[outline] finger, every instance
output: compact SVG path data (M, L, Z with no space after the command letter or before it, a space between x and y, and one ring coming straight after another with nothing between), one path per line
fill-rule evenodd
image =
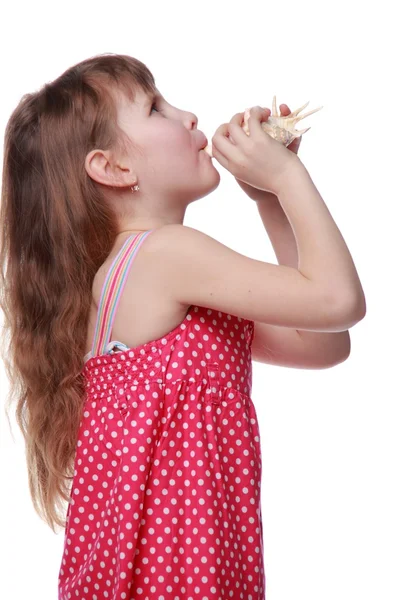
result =
M248 123L249 130L250 136L255 137L253 136L259 135L261 128L260 124L262 120L266 120L266 116L265 109L259 106L254 107L250 108L250 115Z
M292 151L297 153L298 150L301 143L302 137L301 135L300 137L296 138L288 145L288 149L292 150Z
M286 104L282 104L279 106L280 110L281 116L288 116L290 113L291 115L291 110L289 108ZM269 113L269 117L271 114L271 113L270 109L266 108L266 109Z
M236 113L231 119L227 127L228 130L227 137L232 143L236 144L237 142L236 138L238 137L234 135L234 128L231 127L232 124L241 129L243 127L244 119L244 112L239 112L241 113Z
M221 135L231 144L236 145L241 141L247 140L247 136L242 128L244 120L244 112L242 113L237 113L234 115L229 123L224 123L217 129L216 134Z
M230 123L235 123L240 126L243 124L244 120L244 112L239 112L234 115L230 121Z
M224 168L228 170L228 161L224 155L218 150L213 139L212 144L212 155Z
M235 114L232 118L229 124L229 132L227 136L234 144L238 143L240 140L244 141L245 139L243 136L244 112L240 112ZM271 113L270 109L266 108L267 109L263 109L263 113L260 121L264 121L268 119Z
M286 104L281 104L280 107L281 116L288 116L291 112L289 108Z
M236 113L232 118L230 122L231 123L235 123L239 125L240 127L244 122L244 112L239 112L241 113ZM263 115L262 119L267 119L271 114L271 110L267 107L263 108L262 107ZM266 111L266 115L265 113L264 111Z
M217 128L211 141L214 142L215 139L220 140L222 139L220 138L227 138L229 134L229 124L227 123L223 123Z
M228 126L228 138L231 142L231 143L235 145L240 144L244 144L248 143L248 137L243 128L242 124L238 124L238 122L232 122L232 119Z
M236 154L238 151L232 143L228 141L223 136L217 139L218 148L214 141L216 140L213 140L212 150L213 156L226 170L236 177L237 173L237 166L240 165L240 158L239 154L235 159Z
M228 162L240 162L240 153L237 147L228 137L230 134L230 127L237 127L247 141L247 137L241 127L235 124L228 123L224 123L217 129L212 139L212 154L224 167L228 169Z
M226 137L226 134L230 134L229 133L228 127L232 127L232 124L225 124L224 128L217 133L217 131L212 140L212 150L213 154L219 161L219 157L214 152L214 148L221 155L222 155L225 161L227 161L239 163L241 159L241 154L238 148L239 147ZM247 142L247 137L243 130L239 126L235 126L239 129ZM222 161L220 161L225 166L227 165Z
M289 149L293 152L297 153L299 149L300 143L301 145L302 136L301 136L297 138L296 138L288 145L288 149ZM290 108L285 104L281 104L279 108L281 108L280 109L281 116L285 117L292 113L291 112Z

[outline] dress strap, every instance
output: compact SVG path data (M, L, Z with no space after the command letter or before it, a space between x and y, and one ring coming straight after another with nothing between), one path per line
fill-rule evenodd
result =
M115 258L108 272L103 285L98 310L95 330L91 353L92 357L96 356L105 352L106 347L109 341L115 316L127 279L130 267L141 245L146 238L153 230L147 231L129 236Z

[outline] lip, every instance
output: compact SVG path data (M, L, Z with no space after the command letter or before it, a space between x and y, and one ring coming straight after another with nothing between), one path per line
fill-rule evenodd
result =
M205 148L208 144L208 141L204 133L200 132L201 134L200 141L200 145L199 150L201 150Z

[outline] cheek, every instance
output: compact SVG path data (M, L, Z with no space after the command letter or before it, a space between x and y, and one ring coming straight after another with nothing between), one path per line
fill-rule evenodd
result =
M187 162L194 153L194 149L193 144L188 136L179 136L179 135L172 139L171 140L171 158L175 157Z
M169 152L173 155L181 157L186 156L189 151L194 152L194 141L190 132L186 130L181 126L178 128L174 126L166 126L164 127L160 126L154 141L157 145L165 151Z
M199 159L199 154L196 150L193 133L185 129L182 125L178 126L161 118L156 118L157 122L145 138L146 142L146 153L152 158L151 162L164 172L168 170L176 176L183 165L191 170L195 167Z

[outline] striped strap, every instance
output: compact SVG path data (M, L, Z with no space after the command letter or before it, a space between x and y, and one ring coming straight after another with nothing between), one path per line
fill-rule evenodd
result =
M110 338L113 323L118 305L127 280L128 273L131 265L141 245L145 239L153 230L149 230L142 233L134 234L128 238L114 260L105 279L102 290L99 305L91 357L104 353Z

